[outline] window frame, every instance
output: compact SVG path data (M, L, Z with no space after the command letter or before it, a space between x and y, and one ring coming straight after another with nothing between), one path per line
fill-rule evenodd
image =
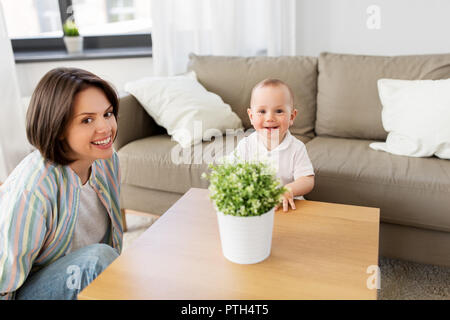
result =
M113 35L91 36L83 36L85 52L100 50L107 53L108 49L114 49L120 57L120 49L139 49L144 52L144 56L151 56L152 48L152 40L151 33L145 34L123 34ZM51 53L58 52L66 52L63 36L57 37L47 37L21 38L11 39L11 43L13 51L16 57L16 62L20 62L28 58L22 59L27 56L33 53L38 53L47 52ZM61 22L62 26L69 16L67 10L72 4L72 0L58 0ZM77 57L83 59L83 53ZM69 54L67 54L69 60L70 59ZM42 58L42 54L39 56Z

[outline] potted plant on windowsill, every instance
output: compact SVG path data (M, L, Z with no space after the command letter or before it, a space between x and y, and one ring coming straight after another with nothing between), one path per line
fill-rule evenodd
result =
M67 50L69 54L80 53L83 51L83 38L79 33L78 29L73 19L67 19L63 26L64 38L65 45Z
M274 207L279 203L281 195L286 191L276 178L276 171L269 164L262 162L245 162L238 160L226 160L221 164L216 165L212 164L208 167L212 170L209 175L205 173L203 177L209 180L210 197L216 209L223 255L230 261L241 264L253 264L264 260L270 255L271 249L272 235L274 216Z

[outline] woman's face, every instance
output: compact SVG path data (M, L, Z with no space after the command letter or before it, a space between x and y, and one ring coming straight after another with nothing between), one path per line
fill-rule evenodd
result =
M117 124L116 119L113 113L113 107L102 90L96 87L89 87L76 94L73 106L73 114L66 128L64 136L66 142L70 148L70 158L79 161L90 163L98 159L106 159L112 157L113 151L112 145L117 131Z

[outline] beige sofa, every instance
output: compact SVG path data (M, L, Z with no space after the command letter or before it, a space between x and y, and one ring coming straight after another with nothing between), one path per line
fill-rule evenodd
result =
M290 132L305 143L316 173L316 186L306 199L375 207L381 208L380 241L380 255L425 263L450 266L450 161L437 158L414 158L394 155L368 148L371 142L385 140L387 135L383 128L381 118L381 104L378 97L376 82L381 78L410 79L437 79L450 78L450 54L394 57L365 56L323 53L318 57L227 57L191 55L188 69L195 71L200 82L208 90L220 95L242 119L245 129L250 127L246 109L249 103L251 87L259 81L267 77L283 79L293 90L299 114ZM174 164L171 160L170 153L175 144L163 128L159 127L131 95L121 97L118 136L115 146L120 158L122 171L122 207L161 215L191 187L207 188L208 183L199 176L207 169L207 164ZM208 148L211 142L204 142L204 148Z

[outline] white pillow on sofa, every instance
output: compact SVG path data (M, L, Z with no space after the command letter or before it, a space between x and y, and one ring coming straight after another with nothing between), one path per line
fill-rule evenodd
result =
M386 143L371 143L370 148L377 150L382 150L393 154L417 157L429 157L435 155L440 158L450 159L450 79L440 80L409 80L379 79L378 84L378 89L381 102L383 106L382 113L382 121L384 129L388 132Z
M181 75L169 77L149 77L131 82L125 83L125 90L134 96L140 103L157 124L165 128L172 139L176 141L184 148L201 142L207 129L217 129L224 134L226 129L242 129L242 120L233 112L228 104L224 103L220 96L206 90L197 80L195 72L191 72Z

